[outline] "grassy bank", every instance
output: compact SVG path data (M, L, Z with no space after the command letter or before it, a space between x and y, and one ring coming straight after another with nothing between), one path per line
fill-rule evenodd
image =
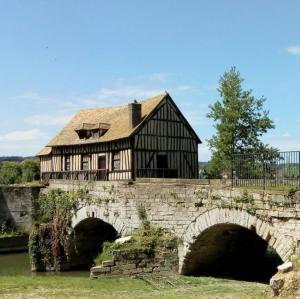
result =
M124 299L145 298L188 298L195 298L199 299L206 298L211 298L234 299L241 298L245 299L250 298L268 298L268 286L262 284L221 279L212 278L174 277L168 282L162 283L157 283L150 280L145 281L140 279L127 278L117 279L100 279L92 280L88 278L80 277L42 276L31 277L19 276L1 276L0 281L0 298L92 298L111 299L120 298Z

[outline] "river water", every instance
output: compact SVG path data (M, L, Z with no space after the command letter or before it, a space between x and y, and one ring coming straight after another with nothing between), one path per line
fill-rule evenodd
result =
M89 271L71 271L52 273L54 272L32 272L30 264L29 256L27 252L19 253L0 254L0 276L7 275L22 275L27 276L44 275L42 276L48 275L71 276L89 277Z

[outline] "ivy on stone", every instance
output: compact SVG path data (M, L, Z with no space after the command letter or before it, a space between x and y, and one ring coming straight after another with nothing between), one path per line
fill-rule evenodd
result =
M81 189L74 191L64 191L60 189L53 189L46 192L40 193L39 197L33 200L32 216L33 224L29 238L29 251L32 263L34 264L37 270L59 270L62 264L68 257L68 252L67 248L68 244L68 233L71 226L71 220L78 207L80 201L90 202L90 196L87 189Z

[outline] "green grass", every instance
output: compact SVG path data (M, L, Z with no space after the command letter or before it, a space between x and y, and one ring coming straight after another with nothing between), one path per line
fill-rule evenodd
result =
M207 277L198 278L177 276L175 280L171 280L173 285L166 285L161 288L155 286L140 279L126 278L114 279L116 278L105 278L92 280L86 277L51 276L35 276L31 277L21 276L0 276L0 298L69 298L90 298L113 299L119 298L126 299L144 299L149 298L154 299L183 298L188 299L195 298L199 299L206 298L213 299L211 298L234 299L241 298L245 299L252 298L268 298L268 286L263 284L237 281L225 279L219 279Z

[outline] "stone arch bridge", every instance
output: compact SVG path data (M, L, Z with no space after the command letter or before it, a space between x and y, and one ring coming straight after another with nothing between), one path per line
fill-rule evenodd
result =
M298 252L300 243L300 192L293 193L232 188L225 182L218 181L184 180L165 180L149 179L133 182L85 182L56 180L50 181L49 188L60 188L64 190L72 190L80 188L87 188L93 199L92 203L82 202L72 220L73 229L83 233L79 243L86 244L113 239L118 235L128 234L140 225L138 214L139 207L145 207L147 218L153 225L170 230L183 241L178 247L179 261L179 274L194 274L209 273L212 269L218 272L241 265L250 271L257 271L258 262L261 263L267 247L272 247L282 261L287 261Z

